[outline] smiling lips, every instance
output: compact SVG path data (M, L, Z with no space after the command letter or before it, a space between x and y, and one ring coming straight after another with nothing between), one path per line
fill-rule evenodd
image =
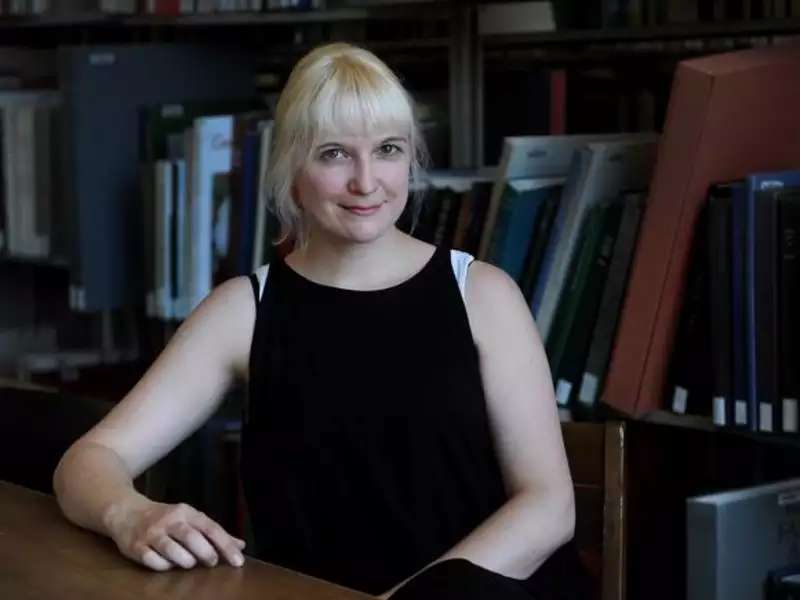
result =
M352 214L359 216L369 216L377 212L383 204L376 204L378 205L366 206L342 206L343 209Z

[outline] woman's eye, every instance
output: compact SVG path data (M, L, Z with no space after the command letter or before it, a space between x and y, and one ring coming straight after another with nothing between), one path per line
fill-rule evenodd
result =
M336 160L341 158L345 155L342 150L337 148L333 148L324 151L321 155L322 160Z
M390 156L402 152L402 149L398 146L394 144L384 144L379 147L380 154L384 156Z

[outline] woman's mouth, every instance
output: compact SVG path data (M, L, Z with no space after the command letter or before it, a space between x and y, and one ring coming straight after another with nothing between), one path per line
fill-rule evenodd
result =
M381 208L382 204L376 204L369 206L346 206L342 205L341 207L348 212L355 215L360 216L369 216L374 214Z

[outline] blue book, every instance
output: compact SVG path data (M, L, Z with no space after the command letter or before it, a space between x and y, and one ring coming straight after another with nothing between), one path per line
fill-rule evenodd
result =
M746 321L748 392L748 403L758 408L757 430L769 432L779 430L782 419L778 367L778 288L777 281L778 261L777 202L772 191L790 187L800 186L800 171L785 171L781 172L749 174L746 180L747 218L745 271L746 275Z
M553 264L561 233L564 229L572 203L570 201L580 190L582 186L582 181L588 174L589 156L586 152L577 151L573 155L562 196L562 200L559 204L542 261L537 281L531 299L530 306L533 314L537 316Z
M492 238L490 254L490 261L507 272L515 281L519 282L524 270L526 258L531 245L541 207L552 194L560 194L564 180L563 178L544 178L540 179L520 179L507 181Z
M258 171L259 167L261 132L247 132L244 137L242 147L242 200L239 238L240 244L236 255L237 259L236 266L238 275L243 275L251 272L255 231L256 209L258 190Z

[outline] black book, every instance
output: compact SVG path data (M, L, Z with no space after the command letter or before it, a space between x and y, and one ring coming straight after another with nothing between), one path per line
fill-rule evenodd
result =
M708 238L709 290L711 338L713 387L713 400L712 413L714 424L721 426L731 425L734 421L733 387L732 310L731 264L732 260L731 239L731 184L719 184L712 186L709 192Z
M414 237L423 241L433 244L436 236L436 230L443 202L444 190L430 188L427 193L420 209L415 225L411 231Z
M671 408L675 413L711 416L712 389L708 289L708 205L706 205L700 215L691 249L689 270L677 332L671 358L671 386L668 396L671 400Z
M6 210L5 206L7 201L5 192L6 186L4 169L6 168L4 156L0 155L0 255L7 253L7 235ZM4 136L2 111L0 111L0 153L4 147Z
M603 211L601 230L596 246L591 254L594 259L583 283L583 288L573 322L566 339L564 355L557 370L557 388L568 390L567 406L573 406L578 395L578 387L582 379L591 345L593 332L598 321L608 318L600 310L607 281L614 248L619 231L624 205L619 199L607 204L601 204ZM578 409L575 416L581 416Z
M746 305L747 287L745 263L747 250L746 237L747 222L746 213L747 196L744 182L738 182L731 185L731 289L733 376L733 418L731 425L736 428L753 429L757 426L757 415L748 399L749 391L748 360L747 356L748 350Z
M756 192L755 210L754 245L755 258L754 269L755 293L754 297L755 327L756 388L759 405L759 431L780 431L782 422L782 409L780 400L778 366L780 332L778 325L778 239L778 212L777 189L768 189Z
M779 258L779 327L781 332L780 349L780 393L782 400L782 428L784 432L798 432L798 403L800 399L800 371L797 367L800 356L800 189L787 188L777 192L779 219L780 251Z
M578 394L577 405L580 410L591 411L594 407L600 394L610 357L622 304L627 286L629 272L633 257L644 207L646 192L630 192L622 194L623 212L608 271L608 275L600 302L599 315L592 333L590 346Z
M464 241L464 250L469 253L477 256L491 197L493 181L478 181L473 184L467 200L471 203L471 215Z

